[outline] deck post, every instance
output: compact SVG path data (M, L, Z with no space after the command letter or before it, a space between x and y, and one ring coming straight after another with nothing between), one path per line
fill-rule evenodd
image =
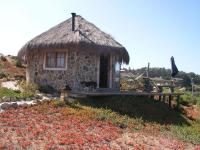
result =
M172 95L169 95L169 107L171 108Z
M64 102L68 100L71 90L71 89L67 84L64 89L63 87L60 91L61 92L60 96L60 100Z
M179 110L180 106L180 95L177 95L177 100L176 98L177 104L176 109Z
M166 96L164 95L163 94L162 102L166 103L165 102Z
M163 100L162 99L162 96L160 94L159 96L159 101Z

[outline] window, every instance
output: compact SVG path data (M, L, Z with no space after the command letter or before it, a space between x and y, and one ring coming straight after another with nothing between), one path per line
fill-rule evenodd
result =
M46 53L46 66L44 67L49 68L66 68L66 53L64 52L50 52Z
M46 63L46 67L50 68L54 68L55 66L55 57L56 53L47 53L47 54L46 58L47 56L46 61L47 59Z
M65 54L63 53L57 53L56 60L57 60L57 64L56 62L58 68L64 68L65 66Z
M115 67L115 82L119 82L120 78L120 67L121 67L119 62L116 62Z

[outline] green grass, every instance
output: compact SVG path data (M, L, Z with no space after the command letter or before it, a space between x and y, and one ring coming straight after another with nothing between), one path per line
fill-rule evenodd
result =
M9 89L5 88L0 88L0 98L5 97L3 96L10 97L14 97L18 99L22 98L31 97L32 95L31 94L23 93L22 92Z
M134 129L136 130L144 128L143 127L143 120L140 118L132 118L126 115L121 115L111 110L107 109L94 109L94 115L96 112L95 118L98 120L105 121L103 120L108 121L109 121L118 126L121 128L125 128L129 126L130 126Z
M185 117L181 112L173 110L168 108L168 106L162 103L148 98L142 97L135 97L127 96L121 97L104 97L85 99L80 100L78 105L81 109L79 110L85 110L90 111L94 118L104 121L104 120L109 121L117 125L122 128L128 127L135 131L140 130L149 131L152 133L158 132L162 134L169 133L173 136L179 139L184 141L189 142L196 144L200 144L200 120L192 121Z
M195 121L189 126L183 125L179 125L171 126L171 128L173 135L182 140L187 142L191 142L195 144L200 144L200 121Z
M200 118L197 120L190 123L192 124L188 125L177 125L171 126L172 131L175 136L185 141L191 142L195 144L200 144ZM200 110L200 96L198 95L194 95L193 98L191 92L185 92L185 94L181 96L181 101L180 103L184 105L190 105L197 104L199 112Z

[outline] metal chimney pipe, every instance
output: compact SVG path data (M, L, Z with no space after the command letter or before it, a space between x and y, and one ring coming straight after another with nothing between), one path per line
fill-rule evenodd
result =
M76 30L75 29L75 19L76 13L71 13L72 15L72 31Z

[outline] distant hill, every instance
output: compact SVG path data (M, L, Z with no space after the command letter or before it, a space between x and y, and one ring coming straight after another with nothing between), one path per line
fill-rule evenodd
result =
M182 81L183 86L187 86L185 87L191 86L191 78L193 78L194 83L199 85L200 83L200 75L193 73L194 72L187 73L183 71L180 71L176 77L176 78L180 78L183 79L183 83ZM149 71L149 77L154 78L161 77L163 79L167 79L167 80L171 78L171 70L169 69L163 68L159 68L153 67L155 68L150 68ZM135 75L139 75L145 72L146 68L139 68L141 69L136 69L130 70L124 69L124 71L128 73L129 72L130 72ZM146 73L145 74L146 76Z
M16 56L10 56L12 55L5 56L2 54L0 54L0 79L4 77L11 78L18 76L24 77L25 79L25 67L23 66L19 66L19 64L17 64L18 60Z

